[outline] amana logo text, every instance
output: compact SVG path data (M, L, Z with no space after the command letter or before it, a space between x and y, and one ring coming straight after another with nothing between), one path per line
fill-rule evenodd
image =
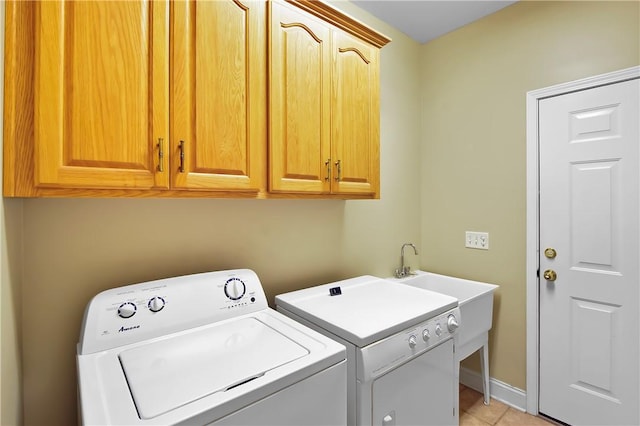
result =
M130 331L135 329L139 329L140 327L140 325L134 325L136 326L126 327L123 326L117 331L121 332Z

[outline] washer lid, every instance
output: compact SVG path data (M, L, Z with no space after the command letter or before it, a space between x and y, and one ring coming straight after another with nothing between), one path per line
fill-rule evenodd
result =
M458 306L458 300L446 295L403 285L371 276L362 276L354 278L288 293L276 296L276 303L278 307L291 312L360 347L366 346ZM330 289L340 287L340 294L331 296Z
M259 377L271 370L309 354L308 350L253 317L248 317L137 347L120 353L119 358L140 418L149 419L213 393L223 392Z

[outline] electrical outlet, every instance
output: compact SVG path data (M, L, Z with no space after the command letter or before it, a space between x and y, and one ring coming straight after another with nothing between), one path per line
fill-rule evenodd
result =
M481 232L465 231L465 247L468 248L487 250L489 249L489 233L485 232Z

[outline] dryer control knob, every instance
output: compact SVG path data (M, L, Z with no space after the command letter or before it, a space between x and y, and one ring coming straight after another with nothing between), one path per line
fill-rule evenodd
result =
M415 347L417 343L417 339L415 335L411 335L408 340L409 345L412 349L413 348Z
M422 333L423 340L425 341L425 342L429 340L431 336L430 335L430 331L428 329L424 329Z
M441 336L442 332L442 330L440 324L438 323L435 328L435 333L438 337Z
M156 296L149 300L148 305L149 310L153 312L158 312L164 308L165 304L164 298Z
M118 309L118 315L122 318L129 318L133 316L136 312L137 308L135 304L131 302L125 302L120 305Z
M453 333L458 327L459 329L459 324L456 318L453 314L448 315L447 323L447 327L450 333Z

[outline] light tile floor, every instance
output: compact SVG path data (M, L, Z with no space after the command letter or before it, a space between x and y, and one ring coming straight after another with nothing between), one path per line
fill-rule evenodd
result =
M555 425L543 419L520 411L492 398L489 405L484 405L483 397L482 393L478 392L473 389L460 385L460 417L459 422L460 426L550 426Z

